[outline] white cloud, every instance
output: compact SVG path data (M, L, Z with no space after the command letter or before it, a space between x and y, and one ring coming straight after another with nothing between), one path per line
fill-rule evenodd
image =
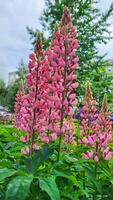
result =
M105 45L104 44L102 45L98 45L98 46L100 53L100 54L104 55L102 54L107 53L107 56L105 56L109 59L112 58L113 60L113 39L111 40ZM103 12L107 11L109 8L111 4L112 2L113 4L113 1L111 0L105 1L107 0L101 0L100 2L100 6L99 6L102 11ZM109 27L109 31L111 32L110 36L113 37L113 16L111 16L109 20L109 21L111 24Z
M8 72L11 71L15 70L21 58L22 58L26 61L31 47L31 43L29 39L29 36L26 30L26 26L29 25L29 26L34 28L34 29L38 27L40 29L41 27L38 20L42 11L44 7L44 0L3 0L5 1L0 1L0 48L0 77L3 77L6 81L8 74Z
M6 81L8 74L9 71L14 71L18 65L19 62L22 57L26 62L31 46L31 41L29 40L29 36L26 30L26 26L29 25L29 27L41 29L41 26L39 20L38 20L40 16L45 5L43 0L0 0L0 77L4 78ZM113 59L113 41L104 46L99 46L100 51L103 52L109 51L109 53L108 57L112 57ZM111 4L112 0L101 0L100 3L100 7L102 11L104 11L109 8L110 4ZM113 24L109 29L113 30ZM112 19L113 21L113 16Z

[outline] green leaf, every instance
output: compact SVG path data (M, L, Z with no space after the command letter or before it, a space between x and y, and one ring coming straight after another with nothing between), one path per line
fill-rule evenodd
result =
M61 171L54 170L54 172L53 170L54 176L59 177L63 177L71 181L75 184L76 184L77 186L78 182L76 178L75 175L71 175L71 172L70 174L65 172Z
M4 150L7 150L12 147L17 143L15 142L10 142L6 143L6 144L4 148L6 149Z
M64 155L66 156L64 158L66 162L70 163L74 163L78 161L79 160L75 158L68 155Z
M2 168L8 168L12 167L11 161L8 159L4 159L4 158L0 160L0 168L4 169ZM10 171L11 171L11 170L10 169Z
M2 168L4 169L0 169L0 181L2 181L6 178L11 176L15 174L17 172L15 170L6 168Z
M44 191L48 193L48 194L51 198L51 200L60 200L60 194L57 186L55 181L53 177L48 177L50 178L39 178L39 182L40 188Z
M30 173L35 173L38 167L42 164L49 158L52 153L52 149L50 149L48 145L44 145L41 149L35 151L32 157L33 158L26 157L28 158L24 158L24 162L26 169L27 172Z
M97 181L95 176L94 173L94 169L90 167L92 166L88 167L90 166L88 166L84 166L84 168L88 176L91 181L95 186L98 192L101 193L102 191L101 186L98 181Z
M25 200L29 192L30 185L33 179L33 177L31 176L19 176L15 177L13 180L12 179L8 185L7 189L6 194L5 200L15 200L13 199L20 200Z

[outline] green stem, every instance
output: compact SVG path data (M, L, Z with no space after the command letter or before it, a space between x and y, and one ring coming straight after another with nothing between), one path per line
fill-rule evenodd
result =
M85 183L85 172L84 170L82 175L83 177L83 190L85 191L86 186ZM83 200L86 200L86 195L84 193L83 198Z
M95 179L97 179L97 169L98 163L96 162L95 161L94 170ZM96 200L96 194L97 196L96 191L96 187L93 195L93 200Z
M33 117L32 128L32 132L31 145L31 156L33 153L33 147L35 140L35 132L34 127L36 119L36 108L34 108L33 113ZM36 88L34 101L35 103L37 99L38 89L38 67L37 65L36 72L36 83L35 84ZM38 61L39 61L38 57L37 60Z
M95 179L97 178L97 167L98 163L96 161L95 163L94 169Z
M60 127L60 131L62 127L63 126L64 112L64 108L63 104L64 100L64 92L63 94L62 103L61 116ZM59 142L58 156L57 160L59 161L60 159L61 150L62 146L62 133L60 133Z
M59 140L59 144L58 155L58 159L57 159L59 162L60 158L61 151L62 143L62 136L60 134Z
M83 171L83 188L85 191L85 171Z
M66 43L65 42L66 42L64 39L65 52L65 59L64 74L64 90L62 94L62 100L61 105L62 105L61 110L61 114L60 127L60 131L62 127L63 127L64 115L64 102L66 94L66 82L67 68L67 56ZM63 133L60 133L59 142L58 156L57 160L59 161L60 160L60 156L62 147L62 137Z

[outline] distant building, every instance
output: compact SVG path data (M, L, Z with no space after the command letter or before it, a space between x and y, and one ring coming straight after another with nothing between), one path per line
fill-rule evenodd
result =
M113 59L110 59L108 60L109 64L113 65Z
M17 72L9 72L8 77L8 85L10 85L14 84L18 77L19 76L15 73Z
M109 73L111 70L113 73L113 59L109 59L108 61L109 65L108 69Z

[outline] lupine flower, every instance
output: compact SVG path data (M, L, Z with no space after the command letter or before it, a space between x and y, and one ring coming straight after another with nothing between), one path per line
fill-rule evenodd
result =
M67 144L71 144L74 145L75 143L75 130L71 123L67 122L65 125L65 122L63 126L64 130L64 133L62 130L63 136L63 142Z
M24 93L24 88L22 80L21 80L19 89L17 94L16 95L15 101L14 112L12 120L13 126L18 129L20 129L20 124L23 122L21 120L22 116L20 111L23 104L23 98L25 91Z
M65 128L64 119L68 117L71 118L73 115L73 108L77 103L76 98L75 91L78 86L77 80L76 82L77 77L75 74L75 69L79 68L78 67L78 58L76 58L76 51L78 47L78 43L76 39L76 30L73 25L71 19L69 11L67 8L65 8L62 17L60 24L56 31L55 31L49 48L47 52L49 65L52 72L51 83L49 88L52 95L53 103L49 106L53 106L51 110L51 115L53 114L53 118L50 120L55 119L53 113L57 114L57 120L61 122L59 126L60 130L60 134L58 135L63 135L65 131L63 131ZM58 129L56 131L59 133ZM72 130L72 134L73 136L73 132ZM68 127L68 122L67 125Z
M20 126L21 129L26 132L26 136L20 138L22 142L27 142L32 139L32 147L29 152L33 150L33 146L35 143L35 137L39 137L37 138L44 143L47 143L55 140L59 136L67 134L64 141L73 143L74 137L74 131L69 122L64 123L64 119L71 119L73 115L73 107L75 107L77 103L76 98L75 91L78 86L76 79L75 70L78 66L78 58L75 57L76 51L78 47L78 43L76 39L76 30L72 24L70 15L69 10L65 7L63 14L60 24L55 31L49 48L45 51L42 51L42 45L39 38L35 46L34 52L29 56L30 60L28 66L29 72L26 77L26 82L27 92L23 99L23 105L21 109L22 118L22 122ZM25 153L29 151L25 151Z
M78 58L75 58L75 54L77 47L78 49L78 44L76 38L76 29L73 27L68 8L65 8L64 11L60 25L59 25L54 33L50 46L44 53L44 54L46 58L46 63L45 68L43 67L42 73L43 79L41 84L43 89L43 91L41 94L41 98L44 103L43 107L44 111L42 114L42 118L41 118L44 123L41 127L43 127L43 130L39 133L38 137L42 142L47 143L51 141L54 141L57 137L61 135L61 132L65 133L64 128L65 130L66 124L63 124L62 118L63 119L69 117L70 119L73 115L73 106L76 106L77 102L76 99L75 90L78 86L78 83L76 81L77 77L75 74L75 70L78 66ZM74 136L74 132L72 126L70 132L68 129L68 133L70 133L70 138ZM36 102L38 108L38 102ZM69 123L67 123L67 126L69 126ZM67 134L67 129L66 132Z
M49 82L51 78L52 71L49 71L49 66L46 57L46 52L42 50L42 46L40 38L38 34L37 42L33 53L29 56L30 60L28 65L29 69L29 71L26 77L26 81L27 93L28 94L24 95L23 102L23 107L21 108L22 118L22 122L20 126L21 130L25 131L26 132L26 136L19 139L23 142L27 142L32 139L31 143L32 149L30 152L33 150L33 146L35 142L35 138L37 138L44 143L47 143L55 140L57 136L55 123L58 121L58 116L57 112L53 112L52 108L54 107L54 103L57 99L53 96L50 94L55 91L56 93L56 88L52 86Z
M85 131L89 131L87 133L87 137L86 137L79 141L82 143L86 146L90 147L91 149L91 151L86 151L88 152L83 153L83 158L86 159L94 159L95 162L98 162L101 157L105 160L110 160L112 156L112 151L110 151L109 146L108 148L110 142L112 141L112 124L110 121L110 113L108 112L107 99L105 94L103 101L101 110L98 116L95 120L95 124L93 123L92 125L92 119L90 122L90 132L88 127L88 129L85 129ZM84 132L83 126L81 128Z
M105 94L103 101L101 110L99 114L97 124L97 128L95 129L97 129L96 133L97 137L98 151L101 151L103 159L106 160L110 160L113 153L110 150L108 146L110 142L111 142L113 138L112 137L112 122L110 120L110 114L108 110L107 99L106 95Z
M37 36L37 41L34 49L34 53L33 53L29 56L30 60L28 65L29 69L29 71L26 77L26 81L27 93L28 94L24 95L23 102L23 107L21 108L22 118L22 122L20 126L21 129L26 132L26 135L27 136L19 138L24 142L28 142L31 138L31 153L35 142L35 136L36 132L40 131L42 125L43 128L44 126L46 121L45 120L44 113L45 115L43 104L44 103L41 98L41 94L44 90L42 92L41 87L42 89L41 84L43 83L42 78L42 73L43 59L44 57L42 49L42 45L40 35L39 33Z
M95 132L96 120L98 116L96 106L96 101L93 99L91 90L89 82L87 82L87 84L85 94L84 101L83 99L82 106L83 104L81 111L81 119L82 117L81 125L80 130L81 128L80 135L79 143L83 143L86 147L88 144L89 136L91 140L93 136L93 135Z

